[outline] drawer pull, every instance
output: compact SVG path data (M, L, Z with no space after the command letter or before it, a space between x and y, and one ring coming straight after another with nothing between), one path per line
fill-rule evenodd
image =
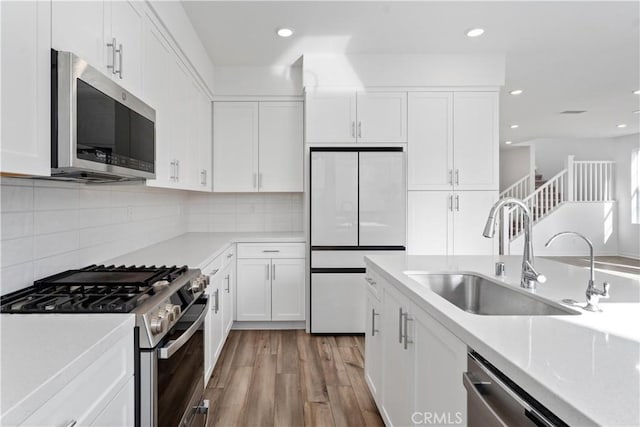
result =
M65 425L65 427L72 427L76 426L77 422L76 420L72 420L72 421Z
M264 250L261 252L266 253L278 253L281 251L279 250Z
M227 260L228 259L232 257L233 257L233 253L230 253L226 255Z

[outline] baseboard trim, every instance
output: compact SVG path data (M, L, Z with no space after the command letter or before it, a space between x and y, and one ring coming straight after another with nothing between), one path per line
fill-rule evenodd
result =
M632 259L636 260L640 260L640 256L639 255L634 253L634 254L619 252L617 255L621 257L629 258Z
M306 326L306 321L234 321L232 329L237 330L276 330L299 329L304 330Z

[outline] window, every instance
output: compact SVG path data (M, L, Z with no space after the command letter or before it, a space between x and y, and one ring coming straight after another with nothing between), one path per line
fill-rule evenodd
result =
M640 224L640 149L636 149L632 152L631 161L631 168L630 172L631 184L631 224Z

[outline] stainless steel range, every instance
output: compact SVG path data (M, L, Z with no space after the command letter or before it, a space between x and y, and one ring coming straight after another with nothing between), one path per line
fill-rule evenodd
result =
M135 315L136 323L134 334L136 353L136 425L165 427L206 425L208 414L208 402L202 399L204 387L203 367L204 363L204 319L208 309L208 300L204 292L209 280L208 276L202 275L199 269L171 266L115 266L94 265L78 270L71 270L36 281L33 286L11 293L0 298L0 313L83 313Z

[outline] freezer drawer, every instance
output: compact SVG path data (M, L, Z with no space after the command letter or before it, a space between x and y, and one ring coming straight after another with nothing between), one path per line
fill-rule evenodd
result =
M365 333L365 311L366 307L365 288L365 272L351 273L311 273L311 333Z

